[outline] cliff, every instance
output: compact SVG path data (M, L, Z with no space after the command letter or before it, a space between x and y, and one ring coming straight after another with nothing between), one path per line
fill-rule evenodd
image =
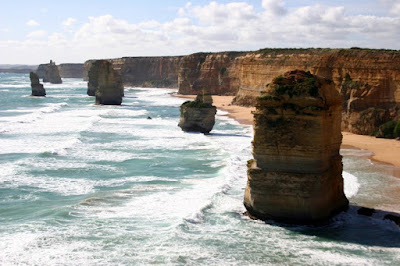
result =
M84 68L84 64L59 64L58 67L61 78L78 78L82 79L83 77Z
M262 219L275 219L279 221L294 223L312 223L327 219L347 207L348 203L343 190L342 165L342 158L339 153L342 138L340 125L341 121L341 98L338 92L334 90L334 84L330 80L318 77L303 71L296 70L288 72L281 76L276 77L268 87L263 96L258 98L254 115L254 133L253 150L254 160L248 162L248 179L244 199L244 204L250 215Z
M84 64L61 64L57 66L61 79L62 78L83 78L84 68ZM50 64L41 64L37 67L36 72L37 76L42 79L45 78L46 72Z
M235 95L239 89L240 85L240 81L239 77L240 73L239 58L244 53L236 52L219 53L213 54L199 53L187 56L182 59L178 76L179 94L197 94L206 89L210 91L214 95Z
M150 87L170 88L174 88L178 87L178 73L182 57L178 56L174 57L127 57L107 60L112 63L114 69L121 75L125 86ZM94 60L87 60L84 65L84 80L88 80L88 71Z
M400 120L400 52L395 51L356 49L266 49L255 52L237 53L196 54L185 56L182 60L181 68L179 72L179 94L194 94L207 85L213 94L236 95L233 104L254 106L257 98L265 89L267 84L271 83L274 77L293 69L304 70L333 81L334 88L341 93L343 101L343 118L342 129L348 131L359 134L373 134L381 124L391 120Z

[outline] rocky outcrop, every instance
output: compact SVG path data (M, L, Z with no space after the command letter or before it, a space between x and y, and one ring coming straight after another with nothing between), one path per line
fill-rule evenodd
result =
M176 88L178 85L178 73L182 56L178 56L174 57L127 57L107 60L112 63L114 69L122 76L123 84L126 86L149 87L172 88ZM84 80L88 80L88 71L91 65L96 60L87 60L84 65Z
M46 92L43 86L39 81L39 79L38 75L33 72L30 72L30 77L32 92L31 96L45 96L46 94Z
M94 61L89 72L88 94L94 92L94 96L96 96L96 104L111 105L120 105L122 102L122 98L124 94L124 89L121 76L113 69L112 65L109 61L105 60L98 60Z
M46 64L41 64L37 67L36 72L37 76L38 74L39 79L41 79L45 78L46 72L49 65L48 63Z
M254 132L253 151L254 159L248 162L248 179L244 199L244 204L250 215L260 219L272 219L292 223L313 223L327 219L348 206L348 201L343 193L342 158L339 153L342 138L340 125L341 121L341 96L334 88L334 84L331 80L318 77L303 71L292 71L277 77L267 86L265 94L258 98L254 115Z
M74 64L69 64L62 64L58 65L58 68L61 78L77 78L81 79L83 78L83 74L84 64L78 64L80 63Z
M197 94L206 89L210 91L214 95L236 95L237 92L240 86L238 60L235 59L244 53L236 52L217 53L215 54L199 53L186 56L182 59L181 65L178 77L179 91L180 94Z
M188 132L199 132L207 134L211 131L215 123L216 107L212 105L212 98L210 93L201 93L196 97L195 101L188 101L182 104L180 108L180 121L178 125L183 131Z
M53 84L61 84L62 82L62 80L59 73L58 68L55 63L51 60L48 66L47 66L45 75L43 79L43 82L49 82Z
M301 69L333 81L334 88L342 94L343 100L343 118L342 129L348 131L359 134L371 134L376 131L379 125L391 120L400 121L400 53L396 51L358 49L265 49L255 52L237 53L196 54L185 56L182 60L182 64L179 73L179 92L183 94L196 94L206 83L213 94L235 95L234 104L251 106L255 106L256 100L275 77L293 69Z
M84 72L84 64L61 64L57 66L60 78L83 78ZM41 64L37 67L36 74L40 77L38 78L44 79L46 76L47 69L48 69L50 65L49 63L47 64Z

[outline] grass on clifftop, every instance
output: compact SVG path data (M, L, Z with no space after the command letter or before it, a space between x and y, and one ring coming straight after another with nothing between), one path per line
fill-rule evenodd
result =
M275 95L279 96L287 94L292 98L293 96L308 95L314 97L318 96L318 88L315 77L309 72L305 72L305 77L301 79L294 80L286 78L282 76L279 76L274 79L273 83L276 87L275 88Z
M194 100L196 101L187 101L182 104L181 107L196 108L207 108L212 106L212 105L208 103L203 103L205 102Z

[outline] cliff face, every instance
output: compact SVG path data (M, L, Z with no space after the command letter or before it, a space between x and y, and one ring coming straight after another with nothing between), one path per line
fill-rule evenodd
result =
M248 181L245 192L244 203L250 215L263 219L273 219L293 223L310 223L326 219L347 207L348 203L343 191L342 164L339 152L342 138L340 126L341 120L341 99L339 93L333 89L333 82L299 70L288 72L283 76L279 76L268 86L266 94L258 99L254 116L254 133L253 150L254 160L248 162Z
M182 57L176 56L178 57L127 57L107 60L112 63L113 67L122 77L124 85L129 86L152 87L162 87L170 88L178 86L178 74L180 63ZM91 64L94 60L85 61L84 68L84 80L87 80L87 74Z
M211 54L201 53L185 56L182 60L178 76L179 94L197 94L206 90L215 95L235 95L239 89L240 85L239 75L240 69L239 65L240 61L238 58L242 53L230 53L221 53Z
M61 79L62 78L83 78L84 66L84 64L61 64L57 66ZM41 79L45 78L46 72L50 64L40 64L36 70L36 73L40 79Z
M236 95L233 104L254 106L257 98L265 89L267 84L271 83L274 77L293 69L305 70L333 81L335 89L341 93L343 100L343 118L342 129L359 134L370 134L375 131L377 125L390 120L400 120L400 53L395 51L387 51L352 49L343 50L335 49L271 49L254 52L231 54L233 53L199 54L185 56L182 60L182 64L179 73L179 92L183 94L196 94L203 86L208 86L213 94ZM225 74L221 80L221 73Z
M83 72L84 64L60 64L58 67L61 78L83 78Z

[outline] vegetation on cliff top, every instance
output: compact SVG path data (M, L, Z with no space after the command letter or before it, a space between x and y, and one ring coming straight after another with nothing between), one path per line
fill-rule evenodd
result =
M293 96L308 95L314 97L318 96L318 86L316 78L309 72L301 71L302 76L297 77L293 76L286 76L288 77L280 76L276 77L273 81L275 88L274 92L275 96L279 96L287 94L291 99Z
M182 104L181 107L192 108L208 108L212 106L212 104L201 102L203 101L196 100L194 101L187 101Z

